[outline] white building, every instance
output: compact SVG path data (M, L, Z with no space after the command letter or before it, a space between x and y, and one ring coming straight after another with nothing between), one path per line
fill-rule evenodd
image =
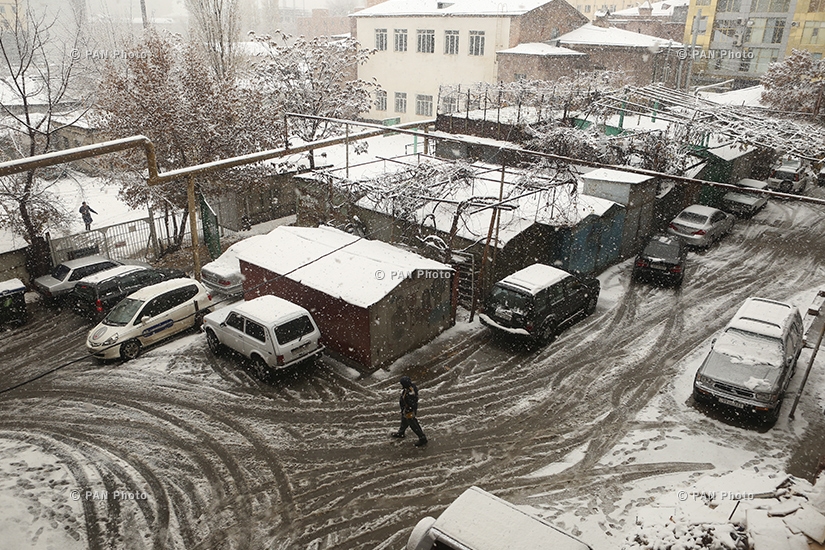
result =
M352 14L353 33L363 47L377 50L367 63L358 68L358 78L370 81L374 79L383 87L376 95L374 105L366 117L376 120L397 120L404 122L434 118L437 111L439 84L470 86L478 82L497 82L496 52L514 47L521 43L540 42L553 39L586 23L587 19L563 0L390 0Z

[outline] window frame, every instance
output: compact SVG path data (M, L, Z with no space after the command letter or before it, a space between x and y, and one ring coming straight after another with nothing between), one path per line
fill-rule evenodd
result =
M408 33L407 29L394 29L394 52L408 52Z
M475 31L471 30L469 33L469 41L468 54L471 56L485 56L485 31Z
M421 53L430 54L435 53L435 29L416 29L416 52Z
M460 50L460 31L456 30L444 30L444 55L458 55Z
M375 49L378 51L388 51L388 28L375 28Z

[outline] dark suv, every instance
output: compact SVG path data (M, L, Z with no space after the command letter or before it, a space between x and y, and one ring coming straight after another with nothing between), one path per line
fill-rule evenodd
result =
M683 280L685 263L687 254L685 245L679 237L667 235L656 235L651 238L643 250L635 259L632 275L634 280L645 280L658 283L667 283L681 286Z
M70 297L75 312L94 319L100 319L124 298L136 291L147 286L171 279L188 277L184 272L176 269L158 268L149 268L141 266L131 266L125 265L90 276L78 282L74 288Z
M509 276L495 284L485 303L484 310L480 317L482 323L500 332L527 337L539 343L546 343L552 340L558 332L578 319L595 312L600 288L599 280L591 277L579 277L562 270L542 264L534 264Z

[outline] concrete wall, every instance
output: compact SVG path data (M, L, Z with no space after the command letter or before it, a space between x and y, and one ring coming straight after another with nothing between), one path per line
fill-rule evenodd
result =
M30 283L30 277L26 265L26 249L21 249L0 254L0 282L14 278L18 278L26 284Z
M538 80L553 81L565 76L571 76L577 73L590 70L591 64L587 55L569 55L547 56L499 53L498 58L499 67L498 72L498 80L502 82L512 82L516 80L516 75L523 75L528 80Z
M581 14L571 5L563 0L554 0L521 16L514 17L511 26L510 38L508 47L513 47L519 44L550 40L580 27L588 22L588 18Z

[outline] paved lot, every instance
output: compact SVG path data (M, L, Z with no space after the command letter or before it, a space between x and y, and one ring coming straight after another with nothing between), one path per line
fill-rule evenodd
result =
M680 458L642 464L620 460L637 443L626 443L629 432L704 434L809 473L818 459L808 446L823 429L816 393L805 395L799 412L805 423L789 424L786 403L778 426L768 430L709 411L697 411L689 399L677 400L668 389L676 378L690 376L698 352L750 294L800 302L825 284L825 217L820 207L773 202L753 220L740 223L729 237L706 252L692 252L682 290L630 284L628 261L602 274L603 295L595 314L565 332L548 347L535 349L494 338L480 326L460 324L452 333L385 370L361 374L327 358L313 368L281 374L265 382L257 380L231 356L213 357L202 334L189 334L126 364L99 364L82 356L88 324L67 312L37 309L32 324L0 336L0 389L33 380L0 396L0 479L7 479L0 492L29 506L29 519L40 513L47 533L88 548L402 548L411 529L422 516L436 514L472 483L519 504L530 503L576 532L569 515L586 516L597 507L606 519L601 529L618 544L627 529L623 519L610 524L623 488L671 473L708 471L714 466L710 457L685 451ZM424 450L388 438L396 423L397 377L410 374L423 392L420 419L431 443ZM575 464L559 473L536 476L536 472L576 452ZM655 399L668 416L638 414ZM110 498L118 490L137 498ZM94 497L108 490L108 500Z

